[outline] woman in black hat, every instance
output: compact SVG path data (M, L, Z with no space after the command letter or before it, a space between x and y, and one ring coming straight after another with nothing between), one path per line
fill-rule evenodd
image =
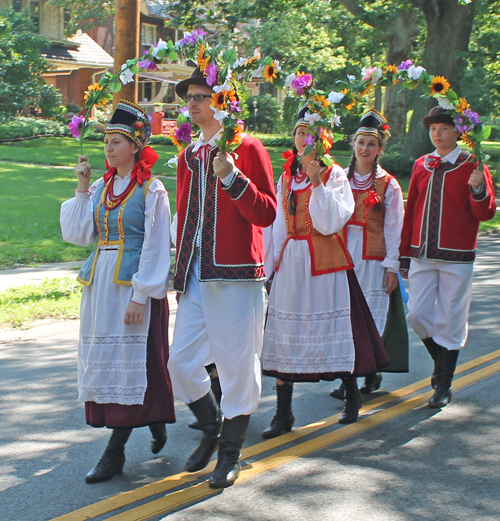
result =
M150 449L156 454L163 448L167 438L165 424L175 422L171 384L167 369L168 353L168 304L166 298L170 260L170 213L168 195L161 181L151 177L151 169L158 157L154 150L146 146L152 128L147 115L139 106L121 99L106 130L104 139L107 173L90 186L91 167L86 156L80 156L76 170L78 185L75 197L63 203L61 210L61 226L64 240L84 247L96 241L96 247L77 278L83 284L78 365L79 401L85 402L86 423L94 427L105 427L114 429L102 458L86 477L87 484L111 479L113 475L121 473L125 460L124 447L134 427L149 426L153 436Z
M277 410L269 428L262 433L264 438L272 438L290 431L294 422L291 405L294 382L316 382L341 377L346 389L344 410L339 418L339 423L351 423L357 420L362 401L355 375L366 375L387 363L382 344L354 274L351 258L339 234L354 210L354 201L347 177L338 165L327 167L320 161L314 160L314 154L307 156L303 154L307 144L311 142L305 108L300 111L293 134L295 145L292 151L285 153L285 170L278 183L278 204L277 217L273 227L274 255L276 262L275 274L270 294L263 349L263 374L277 378Z
M378 163L386 139L389 135L389 127L386 117L374 109L370 109L361 118L359 127L353 138L353 155L349 166L346 170L355 199L355 210L346 227L346 243L354 262L356 275L380 335L384 337L384 344L391 364L383 371L400 372L408 372L408 336L401 294L393 291L398 288L399 249L404 212L402 190L396 179L383 169ZM380 373L373 373L365 377L365 381L359 390L364 394L368 394L380 388L382 377ZM390 298L398 302L391 302L391 317L396 316L395 323L391 321L389 334L397 330L400 334L396 340L389 341L384 335L386 328ZM343 384L330 393L332 397L343 399L344 393Z

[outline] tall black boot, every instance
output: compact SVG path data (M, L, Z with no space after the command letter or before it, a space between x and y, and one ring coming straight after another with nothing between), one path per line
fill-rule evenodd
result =
M439 378L438 369L438 360L439 354L443 348L434 341L432 337L431 338L421 339L428 351L430 355L434 362L434 367L433 372L431 376L431 387L436 390L436 385Z
M436 384L435 392L429 401L429 408L441 408L447 405L451 400L451 385L455 370L459 352L458 350L449 350L441 346L437 361L439 374Z
M194 402L188 405L191 410L199 421L203 435L199 444L189 457L185 466L185 470L189 472L196 472L206 467L209 462L212 455L218 447L222 424L221 415L219 407L212 392L211 390L205 396Z
M359 390L357 384L357 378L354 376L342 377L345 389L344 409L337 422L340 424L347 424L355 422L358 418L359 411L362 405L363 401L362 395Z
M379 389L380 389L382 379L382 375L379 373L372 373L365 376L364 384L359 389L362 394L369 394Z
M125 461L125 452L124 454L125 445L132 431L131 427L130 429L113 429L112 433L105 450L100 460L87 474L85 480L89 484L110 480L115 475L121 474Z
M210 488L225 488L230 486L234 483L238 476L241 468L240 461L240 451L245 440L250 417L250 415L241 415L229 420L225 417L219 443L218 459L216 467L209 480L209 484Z
M151 444L151 451L154 455L160 452L164 446L167 440L167 436L166 425L162 423L156 423L158 424L153 424L149 426L150 431L152 435Z
M332 397L343 401L345 398L345 390L343 382L341 380L340 384L334 389L330 392L330 396Z
M219 377L217 376L212 376L211 371L212 368L215 367L215 364L210 364L212 365L207 367L207 372L209 369L209 373L211 380L211 389L217 403L220 406L222 394ZM195 430L201 430L200 423L196 420L189 423L188 427Z
M262 433L263 438L270 439L281 435L291 431L294 422L294 418L291 407L293 388L293 383L284 383L280 385L276 385L277 399L277 408L276 413L269 427L265 429Z

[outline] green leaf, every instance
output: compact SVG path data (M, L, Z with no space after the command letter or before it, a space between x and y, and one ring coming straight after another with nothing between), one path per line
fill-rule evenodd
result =
M170 51L168 54L168 58L173 61L175 61L177 58L177 53L174 51Z
M326 166L331 166L334 164L334 160L333 159L330 155L326 154L321 158L321 159Z
M487 140L490 136L492 130L490 126L487 125L483 127L481 132L478 136L478 139L482 141L485 140Z
M114 93L116 93L120 91L122 87L122 84L118 77L115 77L110 81L109 86L109 90Z

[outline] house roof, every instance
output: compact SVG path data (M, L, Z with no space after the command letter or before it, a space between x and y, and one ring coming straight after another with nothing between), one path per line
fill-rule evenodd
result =
M44 57L49 60L60 61L81 65L104 67L113 66L114 62L114 58L110 55L87 34L79 31L73 36L67 39L70 41L80 45L75 49L66 47L63 42L59 43L54 42L46 53L44 53Z
M168 3L164 0L144 0L150 15L162 18L167 20L171 20L171 16L168 13Z

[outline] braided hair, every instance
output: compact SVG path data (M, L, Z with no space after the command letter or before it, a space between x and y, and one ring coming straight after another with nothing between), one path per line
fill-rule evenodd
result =
M290 168L291 175L294 176L297 174L299 168L300 162L300 157L298 153L298 150L295 144L294 144L292 148L292 151L294 155L295 156Z

